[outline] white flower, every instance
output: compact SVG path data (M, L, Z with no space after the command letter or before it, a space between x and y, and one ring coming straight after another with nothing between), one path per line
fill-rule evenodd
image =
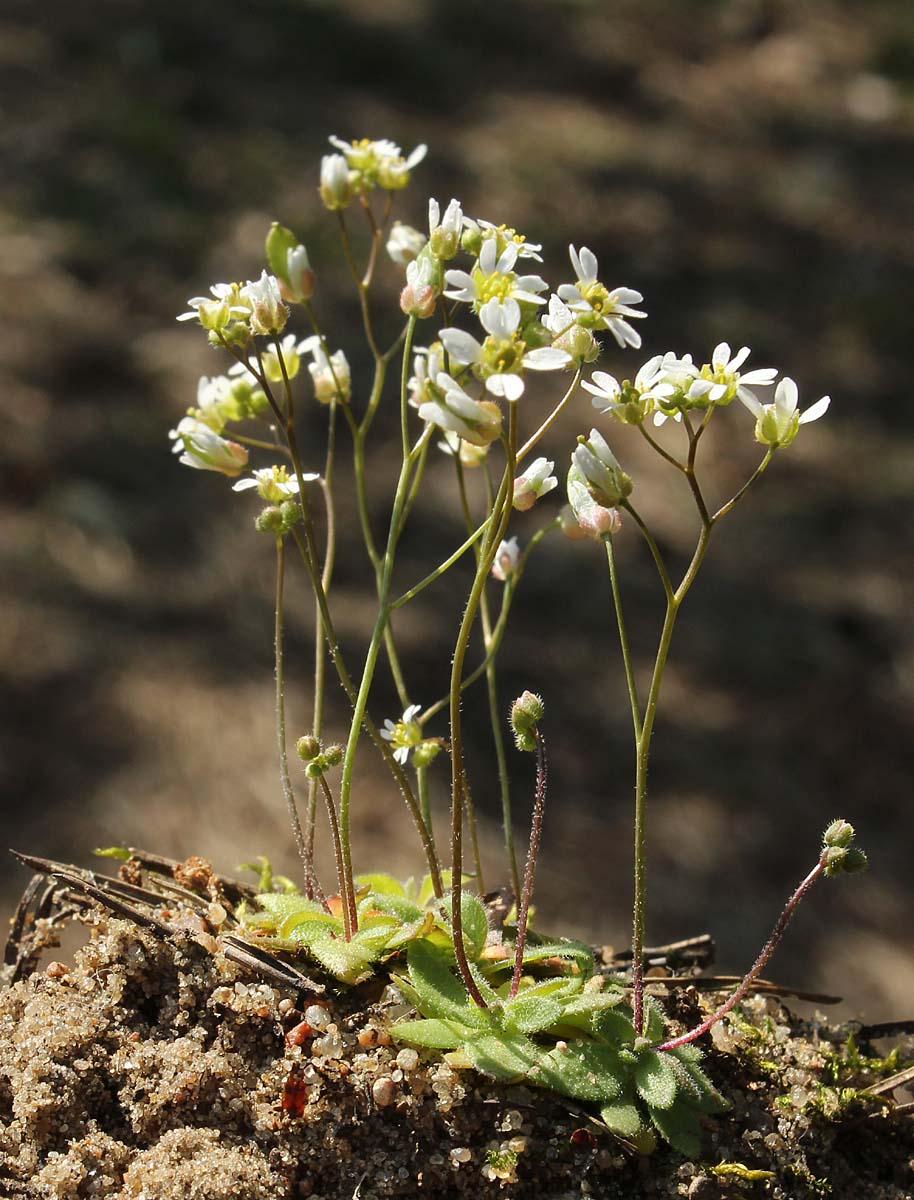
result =
M245 302L238 284L216 283L210 287L211 297L201 296L193 297L188 300L188 311L179 315L176 319L181 322L197 319L206 330L217 330L222 329L234 320L247 319L250 314L250 306Z
M251 476L237 481L232 490L238 492L256 488L260 497L269 504L278 504L297 495L299 491L299 481L296 475L290 475L285 465L254 470ZM301 476L304 482L313 482L321 477L315 473L306 473Z
M182 419L176 429L169 431L169 437L175 441L173 452L180 455L179 462L192 468L215 471L231 477L238 476L248 463L248 452L244 447L220 436L200 420L189 416Z
M744 346L732 358L730 346L722 341L712 352L711 363L703 366L688 388L687 397L695 406L707 407L712 404L728 404L737 396L744 402L758 399L746 385L751 384L766 386L772 384L778 373L774 368L757 369L741 374L740 368L751 352L749 348Z
M241 297L251 306L250 321L252 333L263 335L279 333L285 326L289 313L282 299L279 283L276 277L264 270L259 280L247 282L241 290Z
M287 288L280 279L280 288L288 292L288 298L298 302L303 302L313 297L316 281L315 274L311 266L309 257L306 247L300 243L286 251L286 271L289 282Z
M420 144L405 159L399 146L387 139L373 140L365 139L349 142L332 135L328 140L342 153L349 168L357 173L356 187L370 188L377 185L390 190L400 189L408 183L410 171L426 157L427 145Z
M501 541L496 553L491 570L491 574L495 579L505 582L514 574L519 564L520 554L518 539L515 537L510 539Z
M382 738L391 743L394 748L394 757L399 763L404 764L408 761L411 751L421 744L423 740L421 727L415 719L421 710L421 705L416 704L407 707L398 723L386 718L381 733Z
M471 273L460 270L449 270L445 275L446 282L452 285L444 294L450 298L472 304L478 308L491 299L505 301L510 299L520 302L538 305L546 303L538 293L547 290L548 284L538 275L517 275L513 270L519 256L519 246L511 242L499 253L496 238L489 238L483 241L477 262Z
M639 424L652 409L655 401L667 399L675 394L675 387L663 375L664 356L658 355L648 360L637 372L634 381L624 380L621 385L613 375L599 371L593 373L592 381L582 381L582 387L593 395L592 405L600 412L609 413L625 423Z
M440 209L436 199L429 198L429 240L432 252L442 261L453 258L458 251L463 223L462 206L453 198L448 205L443 218L440 217Z
M567 478L567 492L569 504L560 514L562 532L571 540L578 540L585 537L591 537L599 541L604 535L616 533L621 527L621 516L616 508L602 506L595 501L579 468L572 462Z
M513 401L519 398L525 389L522 374L525 369L544 370L560 369L570 363L570 356L564 351L555 347L542 347L530 351L517 333L521 317L520 305L514 299L502 301L493 298L485 303L478 312L480 321L488 336L482 345L467 332L454 328L441 329L439 336L452 360L460 365L472 365L490 393Z
M413 359L413 374L410 378L407 385L410 404L417 409L428 400L440 398L440 394L433 391L437 377L443 370L444 363L440 343L435 343L427 348L416 348Z
M315 334L300 343L298 347L298 353L311 352L314 361L309 366L316 398L320 403L329 404L335 400L345 404L351 399L351 371L345 354L341 349L333 353L328 358L320 337Z
M392 226L386 246L389 257L397 264L405 267L409 263L416 259L426 244L427 240L420 231L407 224L397 221Z
M429 254L423 254L418 258L408 263L406 267L406 284L401 293L399 302L401 310L407 315L423 319L430 317L434 312L441 285L436 284L436 278L440 278L438 267L434 259Z
M766 405L760 404L751 394L748 398L740 396L743 403L756 417L755 437L760 443L774 447L785 447L793 441L801 425L817 420L827 411L831 399L825 395L802 413L797 413L798 389L793 379L785 377L777 385L774 402Z
M614 508L628 496L632 489L632 480L622 469L607 443L598 430L592 429L588 439L581 438L572 455L573 465L577 468L591 495L598 505L608 508Z
M520 511L526 511L533 507L537 499L553 490L557 485L557 479L551 473L554 467L554 462L541 457L535 460L523 473L515 478L513 496L513 507Z
M344 208L350 203L354 195L351 170L345 156L338 154L322 156L319 191L325 207L332 211Z
M435 381L438 396L433 395L419 406L419 416L445 430L452 430L462 439L475 445L484 446L495 440L500 434L502 419L501 411L494 402L474 400L448 373L440 372Z
M591 328L598 330L605 329L611 333L620 347L641 347L641 337L626 318L644 318L647 314L631 306L642 302L643 296L638 292L625 286L609 290L598 280L598 259L587 247L582 247L579 254L572 244L568 251L576 276L576 284L562 284L558 289L558 295L574 311L585 316Z
M231 414L236 406L232 392L232 381L226 376L207 377L203 376L198 380L197 397L197 409L191 411L191 417L201 421L216 433L221 433L227 420L231 418Z
M578 314L573 312L557 294L552 294L549 299L548 312L542 319L542 324L553 336L553 346L564 351L569 355L571 362L579 364L593 362L599 355L599 346L592 332L579 323Z
M542 246L528 241L524 235L503 224L498 225L482 219L475 220L464 217L464 245L468 242L472 243L471 252L477 252L484 240L493 240L500 251L510 244L516 245L519 257L542 261L540 253Z
M693 362L690 354L685 354L680 358L672 351L668 351L662 357L659 375L663 383L669 384L673 389L672 395L664 397L654 394L659 406L653 416L654 425L661 426L670 417L678 422L682 422L682 407L690 407L687 394L692 382L698 376L698 368Z

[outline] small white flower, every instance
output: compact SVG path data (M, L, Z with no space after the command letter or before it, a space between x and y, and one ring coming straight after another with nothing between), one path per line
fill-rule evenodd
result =
M572 244L568 251L576 276L576 284L562 284L558 289L558 296L574 311L585 318L594 330L608 330L622 349L628 346L638 348L641 344L641 337L627 319L643 319L647 313L631 306L642 303L642 294L627 287L609 289L598 280L598 259L587 247L582 247L579 253Z
M300 343L298 347L298 353L312 353L313 361L309 367L316 398L320 403L329 404L334 400L347 404L351 397L351 374L349 364L344 352L339 350L327 356L320 337L315 334Z
M549 287L539 275L517 275L514 270L519 254L519 246L511 242L499 253L497 239L489 238L483 241L477 262L471 273L460 270L449 270L444 277L451 286L444 294L450 298L471 304L478 308L491 299L505 301L510 300L537 305L546 303L539 294Z
M500 251L509 244L517 245L518 257L531 259L541 262L541 244L530 243L524 235L503 224L498 225L483 219L476 220L466 217L463 222L465 231L464 241L474 243L472 252L476 252L476 243L480 248L483 240L493 240Z
M394 748L394 757L399 763L404 764L408 761L411 751L423 742L422 728L415 719L421 710L421 705L416 704L408 707L404 712L400 720L396 722L385 718L384 727L381 731L382 738L391 743Z
M525 369L556 370L568 365L571 356L557 347L543 347L528 351L525 343L518 335L521 313L519 303L511 298L501 302L493 297L479 309L479 319L488 336L483 344L466 332L455 328L442 329L439 334L442 343L453 361L459 365L472 366L491 394L514 401L524 393L522 373Z
M299 481L296 475L290 475L285 465L254 470L251 476L237 481L232 490L238 492L256 488L260 497L269 504L278 504L297 495L299 491ZM321 477L315 473L306 473L301 476L304 482L313 482Z
M581 364L592 362L599 356L599 346L592 331L579 323L578 314L573 312L557 294L552 294L549 299L548 312L542 319L542 324L553 336L553 346L566 352L572 363Z
M220 436L200 420L189 416L182 419L176 429L169 431L169 437L176 442L172 452L180 455L179 462L192 468L215 471L231 477L239 476L248 462L248 452L244 447Z
M347 164L357 175L356 187L370 188L377 185L390 190L400 189L408 183L410 171L426 157L427 145L418 145L405 159L399 146L387 139L372 140L366 139L349 142L332 135L329 140L334 147L341 151Z
M282 299L279 283L276 277L264 270L259 280L247 282L241 290L242 299L251 306L250 318L251 330L256 334L265 335L279 333L285 326L289 313Z
M553 490L558 484L557 478L551 474L555 463L541 456L528 466L523 473L515 478L513 496L513 507L520 511L526 511L533 507L537 499Z
M593 395L592 404L598 411L611 414L625 423L639 424L653 408L655 401L667 399L675 394L675 389L672 383L665 379L663 371L664 356L658 355L648 360L638 371L633 381L625 380L621 385L613 375L599 371L593 373L592 381L582 381L582 387Z
M451 375L441 372L434 381L438 395L433 395L419 406L419 417L445 430L451 430L464 440L479 446L487 445L499 436L502 422L502 414L497 405L489 401L478 401L469 396Z
M496 553L491 570L492 577L505 583L516 571L520 560L519 540L515 537L501 541Z
M179 322L198 320L202 326L208 330L220 330L235 320L246 320L250 314L250 306L245 302L238 284L216 283L210 287L211 296L201 296L193 297L188 300L188 311L181 314L176 318Z
M692 403L704 407L714 404L727 404L737 397L744 402L758 399L746 384L766 386L772 384L778 373L774 368L757 369L744 373L739 370L751 352L745 345L732 358L730 346L723 341L714 348L710 364L705 364L689 386L687 397Z
M572 455L572 463L577 468L591 495L598 505L607 508L613 508L620 504L632 491L632 480L622 469L607 443L598 430L592 429L589 438L580 440Z
M674 390L670 396L655 396L658 406L653 417L654 424L661 427L669 417L678 422L682 422L682 407L690 407L687 394L692 382L698 376L698 367L693 363L691 355L685 354L680 358L672 351L668 351L662 357L659 375L662 382L671 386Z
M458 251L463 223L462 206L453 198L448 205L443 218L440 217L440 209L437 201L432 197L429 201L429 240L432 251L440 260L445 261L454 257Z
M404 267L416 259L426 244L427 240L420 231L407 224L397 221L392 226L386 246L389 257L397 264Z
M740 397L743 403L756 417L755 437L760 443L774 447L785 447L793 441L801 425L817 420L827 411L831 399L825 395L802 413L798 413L798 388L792 379L785 377L777 385L774 402L763 406L753 397Z

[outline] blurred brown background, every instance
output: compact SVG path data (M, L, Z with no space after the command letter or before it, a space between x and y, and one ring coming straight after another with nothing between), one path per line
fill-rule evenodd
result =
M644 355L606 353L600 366L623 374L667 347L704 357L723 338L798 379L804 404L829 391L833 410L782 455L750 501L725 523L680 621L655 741L651 799L649 935L655 941L711 930L724 969L742 969L753 957L791 885L809 868L823 824L838 814L856 821L873 865L867 877L820 887L802 911L769 973L798 985L841 993L871 1019L914 1017L910 866L914 436L909 387L914 270L914 12L908 0L689 0L427 4L404 0L45 3L7 0L0 11L0 277L3 496L0 652L5 679L0 843L89 864L92 846L124 840L170 854L204 853L225 871L258 852L295 872L273 760L270 548L250 529L254 505L219 477L178 468L165 433L195 396L197 375L225 369L198 331L173 319L209 282L258 273L264 231L275 216L306 238L322 282L317 301L332 337L354 361L359 405L366 379L355 310L314 185L327 133L431 145L398 214L421 226L427 195L460 197L467 213L514 224L545 245L547 279L567 279L566 242L591 245L607 281L645 292ZM622 945L630 906L631 736L603 561L597 548L556 539L530 563L503 654L502 703L526 686L545 693L554 772L537 900L542 925ZM408 873L421 865L398 798L367 757L355 797L358 864ZM444 687L448 652L429 653L455 632L461 600L453 586L424 594L398 623L415 697L429 703ZM687 495L624 429L612 436L665 550L680 563L695 537ZM438 460L403 546L399 579L408 587L460 539L449 466ZM349 532L340 550L335 597L348 654L357 663L371 616L369 580L343 473L338 491ZM720 417L703 447L709 493L725 499L757 462L749 415L737 404ZM631 528L621 548L632 635L644 664L658 625L658 590L649 559ZM494 882L499 875L497 800L482 691L467 701L475 784ZM297 732L310 722L310 603L299 579L290 587L290 721ZM376 424L370 480L379 530L399 439L392 402ZM593 413L583 396L548 444L560 466ZM512 754L519 824L526 827L531 762ZM2 909L9 911L27 876L11 863L2 876ZM304 444L317 446L325 413L303 399ZM371 706L378 720L397 711L383 671ZM530 429L548 401L541 390L523 400ZM345 709L332 685L331 732L342 737ZM515 522L522 541L538 526L538 511Z

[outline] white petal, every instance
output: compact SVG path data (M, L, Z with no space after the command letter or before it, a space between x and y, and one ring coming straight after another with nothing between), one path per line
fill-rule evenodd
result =
M703 379L695 379L691 384L688 390L687 395L689 399L701 399L709 393L714 385L710 380Z
M737 394L742 403L746 406L748 410L754 414L756 418L760 417L763 411L763 407L759 401L747 390L739 389Z
M252 477L248 477L237 481L232 487L232 490L238 492L244 491L258 486L258 480Z
M567 352L556 347L541 347L528 352L523 359L523 365L527 368L537 370L558 370L571 363L571 357Z
M459 364L466 365L477 361L481 353L482 348L479 342L466 332L455 328L447 328L440 331L439 336L449 355Z
M722 342L715 347L712 353L712 364L717 368L726 367L729 362L731 352L730 347L726 342Z
M430 197L429 201L428 214L429 230L431 234L440 225L440 208L436 199Z
M497 247L495 238L487 238L483 243L481 247L478 261L480 271L485 275L489 275L493 273L496 267L497 255Z
M779 416L789 417L796 411L798 400L798 391L796 383L788 377L784 377L778 385L775 394L775 407Z
M580 259L574 245L569 245L569 255L572 267L575 273L577 279L582 279L583 275L581 263Z
M711 401L715 402L721 399L726 395L727 389L727 385L718 383L713 385L708 393L708 397Z
M515 374L497 374L489 377L486 381L486 389L493 395L506 398L511 401L515 401L523 394L524 386L522 378Z
M561 284L557 290L558 297L564 302L577 303L579 304L583 302L583 295L575 284Z
M728 365L730 371L737 371L750 355L751 351L749 347L743 346L730 361Z
M830 396L825 396L816 402L799 417L799 424L805 424L817 420L826 412L830 404Z
M518 256L518 246L514 243L509 243L498 258L495 269L499 273L506 274L512 272ZM494 245L495 239L492 239Z
M581 387L593 394L613 398L617 397L621 390L618 381L606 372L598 371L593 374L592 381L582 381Z
M598 261L595 255L586 247L582 247L580 253L579 260L583 273L579 275L579 279L585 282L592 282L597 279L598 265Z
M778 374L777 368L765 368L763 369L755 369L749 372L744 373L740 377L742 383L758 385L768 385L772 383Z
M407 159L405 164L407 169L411 169L423 160L426 156L428 148L426 144L419 144L412 152Z

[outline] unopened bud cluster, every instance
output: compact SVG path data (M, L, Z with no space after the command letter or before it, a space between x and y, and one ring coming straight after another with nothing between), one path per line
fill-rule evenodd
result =
M299 739L296 745L297 753L305 765L305 771L309 778L318 778L322 776L329 770L337 766L342 762L344 755L344 748L340 745L334 744L324 747L319 739L311 735L305 735Z
M823 858L825 866L825 874L831 877L836 875L856 873L865 869L869 863L865 852L853 845L855 834L854 827L844 819L837 819L828 826L823 835Z

